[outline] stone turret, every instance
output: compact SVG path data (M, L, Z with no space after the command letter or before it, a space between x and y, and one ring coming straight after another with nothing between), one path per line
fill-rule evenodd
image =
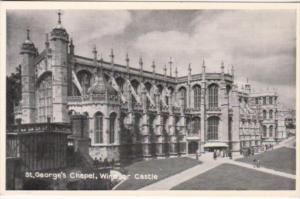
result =
M202 69L202 73L201 90L201 95L200 110L201 110L200 114L201 118L200 133L200 146L199 148L201 153L205 152L204 151L205 138L206 126L206 94L205 96L206 90L206 70L205 61L203 58Z
M71 73L68 63L68 48L69 36L66 30L61 23L61 12L58 12L58 23L56 27L51 31L51 36L52 58L52 73L53 105L53 122L68 122L69 118L67 112L67 99L68 91L69 87L67 78Z
M37 55L37 51L34 44L30 39L30 31L31 30L27 29L27 35L26 39L22 44L20 53L22 56L21 72L22 86L22 123L31 123L35 122L35 69L33 63L34 59Z

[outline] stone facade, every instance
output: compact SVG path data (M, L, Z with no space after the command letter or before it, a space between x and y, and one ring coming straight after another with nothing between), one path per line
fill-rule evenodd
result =
M83 57L75 54L75 47L66 30L59 19L58 25L51 32L50 42L46 36L45 49L39 54L28 36L22 47L21 53L23 57L22 68L22 107L18 108L21 112L22 123L37 123L44 122L49 118L55 122L69 122L72 115L84 115L88 118L86 128L91 142L88 149L90 156L105 159L114 160L138 158L159 158L179 156L183 154L210 151L217 149L227 149L234 153L239 153L241 149L252 147L259 148L263 142L275 142L277 127L276 115L277 111L276 106L278 97L276 93L253 93L249 84L246 84L244 89L239 89L234 80L234 68L229 74L224 72L224 64L220 63L220 73L207 73L204 60L202 66L202 73L193 75L189 65L188 75L178 77L176 68L175 76L167 75L167 70L165 65L164 74L155 73L155 65L153 61L151 72L143 70L143 62L141 57L139 61L139 69L130 67L130 58L126 56L124 65L114 63L114 55L112 50L109 61L98 59L96 47L91 51L92 58ZM170 68L172 68L172 61L170 60Z

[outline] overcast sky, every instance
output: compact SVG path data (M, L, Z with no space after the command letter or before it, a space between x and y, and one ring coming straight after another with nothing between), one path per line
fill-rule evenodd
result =
M155 60L158 72L162 72L163 65L172 57L174 67L178 67L179 75L186 75L189 62L192 67L192 73L200 73L203 56L206 63L208 72L219 72L222 59L225 64L225 72L234 64L237 83L242 84L248 79L255 91L271 90L276 89L280 95L280 99L287 107L294 108L296 96L296 16L296 11L239 10L234 11L212 10L176 10L154 11L145 10L135 11L96 11L79 11L63 10L62 23L74 41L76 54L84 56L92 57L92 49L95 44L99 53L102 53L105 60L109 60L110 48L114 49L116 63L125 64L125 53L129 53L131 66L138 67L138 58L142 55L145 70L151 70L151 61ZM24 11L8 11L7 20L7 75L15 71L15 67L20 63L19 51L21 43L25 40L27 27L31 28L31 38L40 51L44 49L45 33L49 33L57 23L57 13L53 11L34 11L30 10Z

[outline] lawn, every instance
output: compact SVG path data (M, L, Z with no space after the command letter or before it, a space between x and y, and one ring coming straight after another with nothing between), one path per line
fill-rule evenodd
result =
M146 161L137 162L125 168L131 176L131 177L119 186L116 190L135 190L143 187L147 185L151 184L168 177L199 164L200 162L189 158L183 157L181 158L173 158L163 159L159 160L157 159ZM140 180L142 179L137 180L134 176L136 174L155 174L159 177L158 178L157 180Z
M253 160L254 158L260 160L261 166L264 167L275 170L292 174L296 174L296 150L292 148L289 148L284 147L276 149L252 156L250 158L246 158L238 159L237 161L245 162L246 163L253 164Z
M223 164L215 168L197 176L172 188L174 190L295 190L295 180L290 179L257 171L234 165L228 164Z

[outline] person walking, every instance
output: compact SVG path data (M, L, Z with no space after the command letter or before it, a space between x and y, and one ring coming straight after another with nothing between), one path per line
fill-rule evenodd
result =
M258 158L256 162L256 167L259 168L260 168L260 162Z
M257 163L257 161L254 157L253 162L253 167L255 168L257 165L256 161Z
M214 150L213 155L214 160L216 160L217 156L217 154L216 150Z

